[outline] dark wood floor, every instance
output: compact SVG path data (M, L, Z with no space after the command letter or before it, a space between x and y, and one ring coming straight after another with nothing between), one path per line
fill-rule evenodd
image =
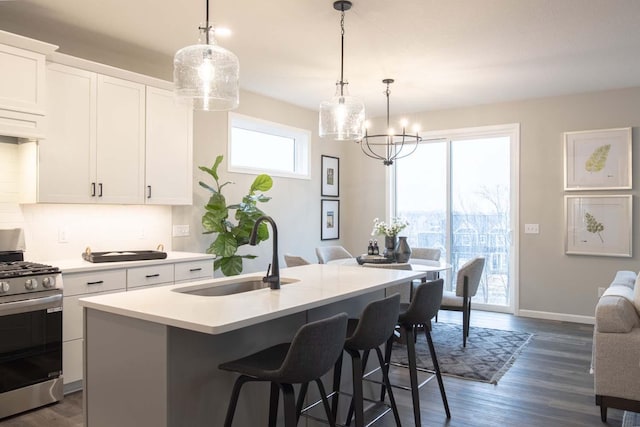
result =
M473 326L526 331L534 334L533 339L519 356L511 369L502 377L497 385L445 377L444 381L453 418L446 420L436 381L432 381L421 389L421 407L424 426L473 427L515 426L522 427L598 427L606 425L620 427L623 411L609 409L608 424L601 424L598 407L594 404L593 387L593 378L589 371L592 341L592 326L562 322L523 318L503 314L474 311L471 317ZM0 420L0 427L82 427L82 397L81 392L66 396L63 402L16 416ZM413 425L410 393L399 390L395 392L404 426ZM459 322L461 313L441 312L440 321ZM389 413L376 424L385 427L395 425ZM405 370L399 369L398 377L406 376Z

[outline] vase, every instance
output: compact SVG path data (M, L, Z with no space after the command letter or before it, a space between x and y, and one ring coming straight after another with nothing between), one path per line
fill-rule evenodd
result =
M383 253L384 257L394 259L395 257L395 250L397 243L397 237L395 236L385 236L385 248Z
M395 258L396 262L400 263L404 263L408 262L411 256L411 249L407 242L407 237L402 236L398 238L397 244L395 248Z

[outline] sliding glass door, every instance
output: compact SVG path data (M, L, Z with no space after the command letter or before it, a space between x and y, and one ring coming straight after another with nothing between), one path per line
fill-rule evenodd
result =
M395 215L407 218L410 223L407 232L409 244L415 247L435 247L441 250L441 259L453 264L453 271L446 278L447 289L452 289L452 281L459 267L476 256L485 256L485 268L478 292L473 301L476 307L512 312L515 308L515 248L512 231L516 226L517 190L517 151L519 130L517 124L482 128L464 129L424 135L429 141L423 143L414 154L396 163L395 171L395 207Z

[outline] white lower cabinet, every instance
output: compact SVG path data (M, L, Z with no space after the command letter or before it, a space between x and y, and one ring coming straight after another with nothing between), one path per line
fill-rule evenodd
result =
M83 378L83 311L77 300L86 297L158 286L164 286L176 283L204 279L213 277L213 258L203 260L193 260L171 263L154 263L150 261L148 265L136 267L99 270L100 266L96 266L95 270L73 273L63 273L63 370L65 389L66 393L77 390L82 386L80 382Z

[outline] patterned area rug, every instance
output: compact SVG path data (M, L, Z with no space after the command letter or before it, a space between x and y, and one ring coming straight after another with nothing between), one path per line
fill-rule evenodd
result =
M640 427L640 414L632 412L626 411L624 413L622 422L621 426L624 427Z
M471 326L466 348L462 347L462 325L434 322L431 334L442 374L472 380L495 384L513 364L517 356L531 339L533 335L525 332L509 331L475 327ZM418 366L430 370L434 369L432 363L424 333L419 330L416 348ZM392 362L408 365L406 346L401 344L394 344L392 356Z

